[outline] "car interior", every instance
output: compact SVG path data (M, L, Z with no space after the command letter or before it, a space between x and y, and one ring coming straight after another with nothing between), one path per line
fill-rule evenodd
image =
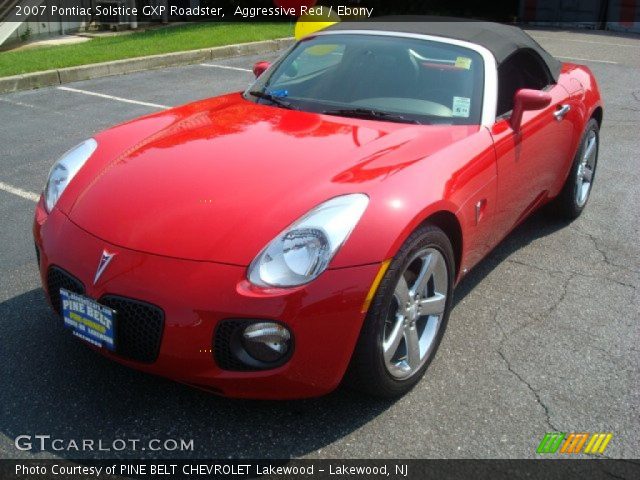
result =
M498 69L498 97L497 116L507 116L512 110L515 93L520 89L524 88L541 90L547 88L553 82L550 74L543 61L536 52L528 49L521 49L514 53L501 64Z
M469 123L468 119L479 118L481 108L483 69L476 66L481 64L480 55L469 50L468 66L458 66L455 60L461 56L461 50L427 44L423 47L414 44L373 42L369 43L359 42L354 44L314 45L303 51L291 65L285 67L284 74L271 85L271 89L286 89L288 98L312 99L338 105L373 109L458 120L462 123ZM455 118L453 111L454 97L466 98L471 105L461 118Z

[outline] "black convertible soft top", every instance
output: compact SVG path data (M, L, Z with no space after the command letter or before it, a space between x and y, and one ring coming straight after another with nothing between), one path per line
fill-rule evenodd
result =
M518 49L529 49L535 51L543 60L552 76L557 81L562 64L540 46L535 40L518 27L499 23L447 17L419 16L379 17L368 21L342 22L329 26L327 30L337 31L344 30L375 30L438 36L470 42L487 48L493 55L499 65Z

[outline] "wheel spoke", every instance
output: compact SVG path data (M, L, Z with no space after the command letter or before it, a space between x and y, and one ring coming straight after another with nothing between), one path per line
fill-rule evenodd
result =
M581 197L581 201L583 204L586 200L586 199L588 196L590 188L590 184L585 182L582 185Z
M590 160L595 153L596 141L594 135L589 141L586 148L584 153L583 158L584 163L591 163L587 161Z
M405 339L407 347L407 362L412 369L418 366L420 362L420 349L418 333L415 326L405 329Z
M576 192L575 199L577 206L582 207L586 203L592 183L596 164L597 150L597 134L592 129L589 133L576 177Z
M383 350L385 359L388 363L392 359L398 349L400 343L404 336L404 318L401 314L397 314L395 323L392 330L387 339L384 340L383 345Z
M424 299L420 301L420 315L439 315L443 313L445 308L446 300L446 296L442 294L436 292L434 296Z
M394 291L394 295L396 299L400 308L404 308L410 301L410 293L406 279L402 276L401 276L396 286Z
M425 247L406 260L405 267L394 288L390 315L387 316L380 344L382 359L388 373L393 377L400 380L409 378L419 372L435 348L435 343L445 311L450 287L449 271L446 261L438 249L431 247Z
M414 284L411 289L411 294L414 295L417 293L421 293L425 291L428 282L437 266L438 260L438 255L429 254L422 258L422 265L419 273Z

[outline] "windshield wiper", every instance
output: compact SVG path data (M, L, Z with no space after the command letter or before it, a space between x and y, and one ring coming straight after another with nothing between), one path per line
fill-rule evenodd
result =
M294 109L290 102L284 100L280 97L264 92L260 91L249 91L248 94L258 98L267 100L275 104L284 108L290 109Z
M322 114L347 116L361 118L375 119L396 122L418 124L423 124L420 121L406 117L400 114L396 114L375 109L361 108L355 108L351 109L335 109L322 111Z

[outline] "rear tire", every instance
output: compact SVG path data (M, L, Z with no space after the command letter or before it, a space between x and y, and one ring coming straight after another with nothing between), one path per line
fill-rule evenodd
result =
M378 397L397 397L406 393L418 383L434 357L445 330L452 304L453 280L455 269L453 250L450 240L440 228L427 224L413 232L394 257L377 290L366 317L345 378L345 384L359 391Z
M570 173L560 193L547 207L550 212L564 219L572 220L580 216L587 203L595 176L599 144L599 124L593 117L588 123L575 156Z

